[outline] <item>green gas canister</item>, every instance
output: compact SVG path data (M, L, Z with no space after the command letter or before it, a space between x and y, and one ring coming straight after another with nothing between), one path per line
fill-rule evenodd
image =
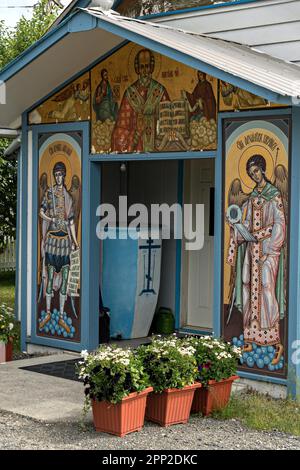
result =
M175 321L173 313L171 309L169 308L164 307L160 307L155 316L155 332L159 334L171 334L174 332L175 328Z

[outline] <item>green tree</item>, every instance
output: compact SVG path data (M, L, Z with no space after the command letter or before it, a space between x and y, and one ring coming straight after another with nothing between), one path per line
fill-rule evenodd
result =
M4 21L0 21L0 70L24 51L36 41L44 35L58 15L60 9L53 1L47 0L40 0L38 4L34 7L32 16L29 20L22 16L15 27L11 29L6 26ZM14 237L16 229L16 211L17 189L17 161L4 159L4 152L10 142L8 139L0 139L0 252L3 250L5 237L10 236Z
M10 29L5 26L4 22L0 22L0 52L1 56L0 61L0 69L23 52L36 41L44 35L56 18L60 10L57 4L48 0L40 0L38 4L33 9L33 16L27 20L23 15L14 28Z
M17 190L17 160L9 160L4 158L4 152L9 142L5 139L1 139L0 142L0 252L2 251L5 245L5 237L10 236L15 238L16 226L16 212Z

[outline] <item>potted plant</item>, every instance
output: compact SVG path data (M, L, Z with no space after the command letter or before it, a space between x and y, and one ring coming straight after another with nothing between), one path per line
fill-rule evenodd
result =
M201 383L194 383L197 376L197 369L194 355L195 353L193 346L184 343L174 335L166 338L154 337L150 345L143 345L138 348L138 353L143 362L145 370L148 374L154 391L148 396L146 410L146 419L157 423L163 426L167 426L179 423L186 423L189 418L194 392L196 388L201 387Z
M190 337L186 339L187 344L192 345L195 350L195 356L197 363L198 373L197 378L202 384L202 388L196 391L194 397L192 407L192 412L200 412L205 416L209 414L214 410L224 408L227 404L229 400L233 381L238 378L236 372L239 358L241 357L241 349L226 342L221 339L218 339L208 336L198 338L194 337Z
M12 360L13 354L13 340L16 335L15 320L13 310L12 308L3 303L0 306L0 362L7 362Z
M96 431L110 433L122 437L128 433L141 430L144 423L146 400L148 394L152 389L149 385L149 380L148 376L145 372L141 360L134 351L127 349L127 350L107 345L101 345L98 350L93 353L88 354L86 350L82 352L83 360L79 362L79 377L83 379L85 388L85 401L84 410L86 413L92 404L94 424Z

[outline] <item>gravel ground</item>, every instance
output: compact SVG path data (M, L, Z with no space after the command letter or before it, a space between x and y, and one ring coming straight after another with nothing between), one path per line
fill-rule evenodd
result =
M13 355L13 360L23 360L35 358L40 357L44 357L49 356L54 354L52 353L34 353L30 354L23 352L15 352L14 350Z
M260 432L248 429L235 420L225 421L220 421L208 418L191 417L189 423L185 425L177 425L167 428L163 428L148 422L141 432L133 433L121 438L102 433L97 433L93 430L92 423L88 422L83 430L78 423L64 423L50 424L44 423L18 415L0 411L0 450L28 449L67 450L76 449L87 450L204 450L263 449L283 450L288 449L300 449L300 438L278 432Z

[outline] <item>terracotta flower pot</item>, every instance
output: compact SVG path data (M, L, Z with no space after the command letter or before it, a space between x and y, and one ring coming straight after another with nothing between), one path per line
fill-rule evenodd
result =
M6 344L6 362L11 361L12 361L13 357L13 343L14 342L10 341Z
M3 362L5 362L12 361L13 355L13 344L10 340L7 344L3 342L0 342L0 363Z
M92 408L95 430L98 432L103 432L113 434L122 437L127 434L136 431L140 431L144 424L145 412L147 396L153 389L151 386L139 393L135 392L121 400L123 401L117 404L112 404L106 401L100 401L92 400Z
M189 419L194 393L196 389L202 387L201 383L195 383L195 384L187 386L181 389L167 389L160 393L150 393L147 400L146 415L146 419L159 424L162 426L168 426L180 423L186 423Z
M203 387L195 392L191 411L197 413L201 412L205 416L209 415L212 411L224 408L228 404L231 392L232 385L233 381L239 378L238 376L231 376L230 378L222 380L218 382L214 380L210 380L207 387Z

